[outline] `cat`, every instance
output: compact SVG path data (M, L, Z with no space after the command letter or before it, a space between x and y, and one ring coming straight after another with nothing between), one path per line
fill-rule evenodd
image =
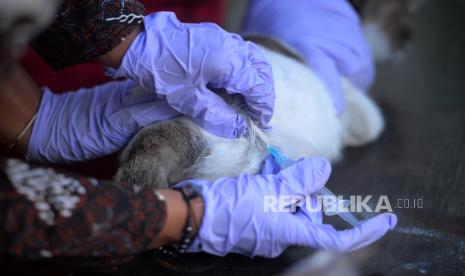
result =
M414 30L414 19L421 7L425 4L426 0L349 0L349 1L362 19L362 25L364 34L372 50L375 61L379 64L385 63L393 60L397 60L403 57L407 46L412 37Z
M120 155L120 165L115 177L117 183L125 182L140 185L149 185L155 188L166 188L183 180L190 179L216 179L220 177L232 177L244 173L255 174L259 172L262 162L267 157L266 145L275 145L292 158L321 156L333 161L340 159L343 146L360 146L376 140L384 128L383 116L374 101L347 80L342 79L346 108L342 115L338 116L325 86L312 69L304 64L294 51L276 41L266 38L255 38L273 69L276 97L274 113L270 122L271 130L263 131L256 126L253 121L248 120L248 132L246 136L238 139L228 139L212 135L203 130L188 117L182 117L150 125L144 128L135 135ZM238 99L224 96L226 100L240 111L242 103Z

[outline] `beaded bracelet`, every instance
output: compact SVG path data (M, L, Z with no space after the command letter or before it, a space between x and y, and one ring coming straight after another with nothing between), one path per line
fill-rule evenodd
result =
M172 257L177 257L185 252L192 243L194 239L191 236L193 229L193 225L195 222L194 212L191 203L191 199L197 198L201 196L198 190L191 184L188 184L181 187L177 187L173 189L181 192L183 199L186 203L188 207L188 212L184 228L183 229L183 235L180 241L176 243L166 246L160 247L159 251L165 255L168 255Z

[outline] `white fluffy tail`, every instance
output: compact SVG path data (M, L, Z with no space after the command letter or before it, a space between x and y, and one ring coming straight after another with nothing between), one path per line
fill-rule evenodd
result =
M344 94L346 102L346 109L340 118L343 128L343 133L342 138L344 146L360 146L372 142L378 138L384 128L384 120L381 112L373 100L369 98L366 94L359 90L348 81L344 80L343 84Z

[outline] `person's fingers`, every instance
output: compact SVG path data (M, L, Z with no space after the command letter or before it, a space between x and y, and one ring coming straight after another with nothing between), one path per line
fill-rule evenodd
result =
M227 138L237 138L243 136L247 131L247 127L245 119L239 114L219 96L209 89L205 87L188 87L184 86L174 91L167 93L165 99L170 106L181 113L182 113L191 117L203 128L207 131L215 135Z
M332 226L323 224L319 225L308 222L306 224L302 219L301 222L300 229L298 234L296 234L296 245L303 245L329 250L341 252L347 252L355 250L368 245L378 240L388 231L394 229L397 223L397 215L390 213L385 213L360 223L353 228L348 230L339 231L335 230Z
M250 76L256 74L255 78L258 80L256 85L252 85L249 89L246 94L242 94L247 104L249 113L254 121L259 122L261 127L266 128L271 119L274 109L275 97L274 83L272 70L270 64L265 59L259 48L255 44L248 42L247 44L250 50L249 57L251 64L249 71Z
M336 66L335 61L323 53L321 53L318 51L312 51L308 63L319 76L324 83L327 88L336 110L337 114L341 114L345 109L345 101L342 90L341 77L339 72Z
M159 100L156 94L151 91L146 89L139 85L133 80L126 80L122 81L116 81L112 92L109 88L112 94L119 90L122 91L120 98L122 108L123 107L128 107L148 102Z
M263 162L261 169L260 174L264 175L275 174L279 172L280 168L279 164L276 162L274 157L272 156L268 156Z
M165 101L159 100L148 102L146 102L123 108L108 116L108 118L105 122L106 130L105 135L112 138L115 141L127 142L127 140L135 134L140 129L152 123L171 119L181 115L180 113L169 106Z
M231 44L235 45L234 50L234 59L229 59L223 64L221 69L224 73L217 78L211 81L210 85L217 88L225 88L229 94L238 94L242 95L247 105L249 115L254 121L259 123L262 128L267 128L272 116L274 108L275 96L273 77L271 66L266 60L260 49L254 44L250 42L245 42L239 37L232 34L229 40L237 40Z
M376 74L376 70L373 61L369 59L366 66L361 68L361 69L348 75L347 76L347 77L356 87L360 89L364 92L367 92L372 85L375 79Z
M322 204L319 204L316 195L310 195L312 196L307 196L305 199L304 205L300 207L296 213L293 215L307 221L317 224L322 224L323 219L323 215Z
M276 176L281 181L279 194L297 194L306 196L314 193L319 190L324 186L330 175L331 171L331 165L326 159L318 157L313 158L306 158L300 160L293 165L280 171Z

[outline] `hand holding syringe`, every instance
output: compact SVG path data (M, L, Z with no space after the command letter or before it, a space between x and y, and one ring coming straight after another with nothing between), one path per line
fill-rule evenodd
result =
M292 165L296 162L288 157L276 148L272 146L268 146L267 149L269 153L273 156L275 160L280 166L283 169ZM359 221L352 213L348 212L325 212L326 215L338 215L342 219L348 223L353 226L358 225ZM323 187L320 191L316 192L322 196L326 196L336 198L336 195L327 188ZM323 204L325 204L326 200L323 200ZM347 200L342 205L346 205ZM323 206L327 209L327 206ZM348 207L347 205L343 207Z

